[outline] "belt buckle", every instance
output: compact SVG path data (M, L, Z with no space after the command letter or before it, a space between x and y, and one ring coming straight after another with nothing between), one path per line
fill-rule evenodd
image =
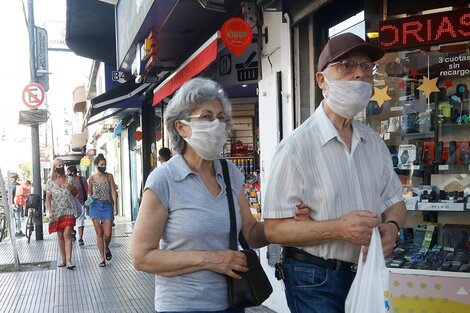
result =
M352 264L350 268L351 272L356 273L358 268L358 265L356 264Z

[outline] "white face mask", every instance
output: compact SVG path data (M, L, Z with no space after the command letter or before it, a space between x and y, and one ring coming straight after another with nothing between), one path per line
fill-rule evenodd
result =
M323 95L332 111L341 116L348 119L353 119L356 115L367 107L372 94L372 84L364 81L345 81L339 80L329 81L324 71L322 72L325 80L328 85L328 92L323 91Z
M217 118L211 122L203 121L189 122L181 119L181 122L191 127L192 131L192 134L190 138L184 138L187 143L205 160L214 160L222 153L224 145L226 141L226 123L220 122Z

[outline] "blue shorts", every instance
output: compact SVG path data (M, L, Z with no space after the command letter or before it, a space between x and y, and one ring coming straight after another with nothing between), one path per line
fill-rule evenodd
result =
M89 214L91 219L97 219L101 221L107 220L114 220L114 216L113 207L112 203L107 201L94 200L90 206L89 210Z

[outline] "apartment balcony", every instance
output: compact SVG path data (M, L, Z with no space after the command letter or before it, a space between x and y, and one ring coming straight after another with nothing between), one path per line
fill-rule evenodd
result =
M86 107L86 97L85 86L82 85L75 88L73 92L73 112L76 113L85 113Z

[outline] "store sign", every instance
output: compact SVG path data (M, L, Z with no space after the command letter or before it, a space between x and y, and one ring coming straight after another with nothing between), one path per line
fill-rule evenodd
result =
M221 30L221 40L231 52L237 56L239 56L248 48L252 41L253 36L253 32L251 26L244 20L240 18L230 18L222 25Z
M428 45L435 45L453 42L470 40L470 9L463 9L434 14L417 16L400 19L383 21L379 23L379 30L380 46L387 50Z

